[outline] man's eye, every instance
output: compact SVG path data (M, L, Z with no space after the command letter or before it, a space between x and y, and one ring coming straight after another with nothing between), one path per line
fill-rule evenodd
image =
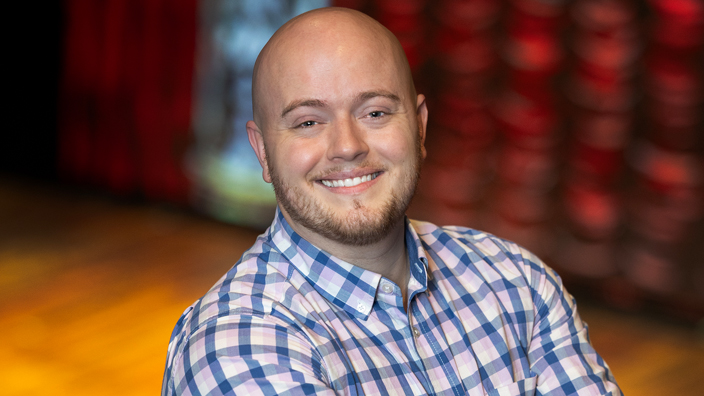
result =
M372 118L376 118L381 117L385 115L385 112L381 111L372 111L374 112L370 112L369 115Z
M311 127L318 124L317 123L316 121L306 121L298 125L298 127L307 128L307 127Z

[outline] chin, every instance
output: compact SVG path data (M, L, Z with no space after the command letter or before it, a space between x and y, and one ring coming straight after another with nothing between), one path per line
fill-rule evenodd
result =
M362 208L348 212L348 215L343 218L334 219L329 217L318 229L319 234L325 233L328 238L347 245L360 246L371 245L380 241L391 234L392 230L398 223L403 221L405 210L399 210L399 208L390 208L388 206L378 211L367 211Z
M387 237L398 223L403 221L405 210L409 200L393 198L381 203L375 208L371 208L363 204L358 200L353 200L351 208L343 209L329 206L319 200L304 194L299 194L295 188L288 188L284 185L274 186L278 202L296 225L303 226L308 230L327 239L341 244L353 246L364 246L371 245L380 241ZM390 197L396 197L392 193Z

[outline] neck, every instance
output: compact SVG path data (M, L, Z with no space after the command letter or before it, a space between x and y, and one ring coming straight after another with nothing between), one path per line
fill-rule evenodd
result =
M293 223L285 216L293 229L305 239L317 247L340 259L364 269L378 273L395 283L401 288L405 303L406 292L409 276L409 263L405 241L405 220L403 216L392 229L389 234L377 242L363 246L357 246L347 245L324 237L302 226Z

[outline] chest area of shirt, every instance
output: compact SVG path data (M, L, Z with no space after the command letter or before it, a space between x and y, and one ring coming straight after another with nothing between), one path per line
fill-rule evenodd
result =
M359 389L367 393L397 393L397 389L405 389L407 394L484 394L490 390L531 376L526 354L527 327L530 323L518 323L500 299L490 293L478 296L471 293L443 290L430 284L428 290L414 296L406 312L392 305L392 300L377 299L369 316L364 320L352 316L337 307L330 306L325 325L330 336L319 339L319 348L334 387L340 389Z

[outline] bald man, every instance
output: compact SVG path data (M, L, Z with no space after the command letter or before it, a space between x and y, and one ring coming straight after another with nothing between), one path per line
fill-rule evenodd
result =
M396 38L376 21L356 11L328 7L302 14L281 27L262 50L255 65L253 83L254 120L246 124L249 139L263 169L263 179L273 185L279 206L273 224L205 296L187 309L176 325L170 342L162 395L307 395L311 394L504 395L612 395L621 394L607 365L589 344L587 332L559 278L535 256L514 244L485 233L461 227L441 227L407 219L404 213L413 195L425 153L424 142L428 115L424 96L416 94L407 60Z

